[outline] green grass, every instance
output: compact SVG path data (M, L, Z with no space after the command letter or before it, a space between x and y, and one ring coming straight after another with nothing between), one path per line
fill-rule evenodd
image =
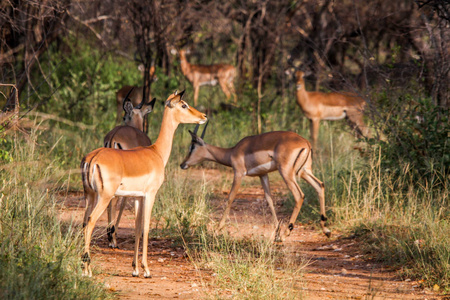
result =
M33 133L28 142L18 137L12 140L14 152L10 153L13 161L3 166L0 172L0 179L2 183L0 187L0 299L103 299L109 297L101 285L90 279L81 278L80 259L82 236L80 236L81 229L60 221L58 217L55 193L64 187L67 182L56 174L62 173L58 165L37 143L37 136Z
M226 297L241 299L302 299L300 287L302 282L302 273L306 263L266 239L239 239L224 235L217 235L204 231L199 234L198 242L186 245L190 256L200 267L212 271L213 282L204 285L210 289L209 297L219 299Z

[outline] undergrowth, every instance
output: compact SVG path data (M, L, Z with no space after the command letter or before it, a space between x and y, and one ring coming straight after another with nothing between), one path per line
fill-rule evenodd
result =
M64 223L59 220L54 192L65 184L53 176L58 167L50 157L45 155L36 143L36 137L33 133L28 142L18 137L12 140L13 149L10 153L12 162L2 166L0 173L1 184L0 189L0 299L102 299L110 297L101 286L90 279L81 277L80 266L80 250L81 242L80 229ZM57 184L50 184L53 180Z

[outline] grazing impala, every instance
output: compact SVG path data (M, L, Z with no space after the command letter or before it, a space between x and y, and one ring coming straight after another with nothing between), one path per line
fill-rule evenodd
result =
M85 225L85 251L82 257L84 264L84 275L92 276L89 251L92 233L96 222L114 196L130 196L139 197L137 217L135 223L135 246L133 264L133 276L139 276L138 258L139 242L143 228L143 236L142 265L144 269L144 277L151 277L147 262L148 240L151 213L156 194L164 180L164 170L169 158L172 146L174 133L180 123L193 123L202 124L206 122L206 115L189 106L182 98L184 91L179 94L175 93L169 96L166 102L160 132L157 140L153 145L146 147L140 147L130 150L125 150L106 148L99 148L86 155L81 162L82 179L87 206L85 215L89 216Z
M125 99L125 95L129 94L129 98L134 106L137 106L141 101L143 97L143 86L138 87L126 85L124 86L116 92L116 103L117 111L116 120L116 124L120 123L123 115L122 100ZM149 71L150 81L156 81L155 70L154 64L152 65ZM143 65L139 65L139 70L143 71ZM145 130L145 125L144 128Z
M339 120L345 118L347 118L350 124L356 131L358 135L365 135L369 132L363 120L363 112L366 102L360 97L353 93L340 93L336 92L328 93L319 92L311 91L313 92L306 91L304 79L305 73L301 71L295 71L297 102L304 113L311 123L310 132L312 141L314 146L316 145L319 131L319 125L321 120Z
M125 112L124 121L124 125L116 127L107 134L104 139L104 147L109 148L128 150L133 148L150 146L152 144L150 138L143 132L144 118L148 113L152 112L156 99L155 97L150 103L144 103L144 100L135 107L134 107L129 99L128 99L128 93L123 102L123 108ZM114 197L108 207L108 221L107 234L109 242L109 246L112 248L118 248L116 236L116 231L119 226L120 220L126 203L124 197ZM119 200L121 200L121 204L117 220L115 218L116 213L115 211L116 205Z
M296 203L288 225L285 229L281 228L281 233L280 237L282 240L289 235L293 228L304 199L304 195L294 177L298 174L312 186L318 194L319 198L321 218L320 224L325 235L330 236L331 232L325 225L326 220L325 211L324 184L313 175L311 168L312 160L311 146L307 140L293 132L281 131L270 132L244 138L233 147L227 149L206 144L203 140L204 130L201 138L196 135L197 126L195 132L191 132L192 140L188 155L180 166L184 170L190 166L200 163L205 160L219 163L226 166L231 166L234 171L234 179L224 214L218 225L218 231L223 228L233 202L235 198L244 176L259 176L265 194L265 198L269 205L273 218L273 222L276 227L278 222L270 192L268 173L278 170L294 197Z
M190 64L186 58L186 50L179 50L180 59L182 72L194 87L194 105L197 105L197 102L200 86L207 85L215 86L218 82L228 101L232 94L233 94L235 105L237 100L233 82L236 75L236 70L234 66L227 64L199 65Z

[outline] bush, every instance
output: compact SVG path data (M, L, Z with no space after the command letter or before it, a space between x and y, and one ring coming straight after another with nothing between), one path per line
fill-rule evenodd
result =
M430 100L421 100L417 103L407 99L400 99L397 106L392 107L388 115L381 118L382 123L381 130L383 139L377 141L373 139L369 141L375 151L381 151L381 162L383 170L392 173L396 176L400 176L406 167L411 169L414 175L414 180L423 182L429 184L433 187L442 187L446 184L450 170L450 136L449 109L433 105Z

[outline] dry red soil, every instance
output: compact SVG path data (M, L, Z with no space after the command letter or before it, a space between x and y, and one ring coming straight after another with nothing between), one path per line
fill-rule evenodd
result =
M420 283L406 278L401 278L396 270L373 261L359 249L357 239L334 232L331 239L327 239L319 230L311 225L297 223L292 233L284 243L280 244L286 252L308 263L304 270L300 288L304 299L445 299L427 289L421 288ZM126 209L118 230L118 244L120 249L109 249L106 237L106 212L97 223L91 248L94 277L105 284L119 299L191 299L206 298L214 292L213 276L212 271L199 268L186 255L182 247L174 246L173 241L156 237L149 239L149 264L153 278L145 279L142 275L137 278L131 276L132 269L131 265L134 246L134 213ZM238 196L233 205L226 230L234 237L270 236L273 230L270 224L270 211L264 199L263 190L256 182L242 187ZM81 193L72 193L64 197L61 209L61 219L65 221L73 220L78 223L82 222L85 204ZM223 211L229 190L217 190L212 204L213 208L212 219L219 220ZM272 183L273 195L280 194L286 188L282 182ZM214 169L208 174L208 178L220 178ZM282 198L275 196L278 212L282 203ZM191 171L190 176L204 176L203 172L196 174Z

